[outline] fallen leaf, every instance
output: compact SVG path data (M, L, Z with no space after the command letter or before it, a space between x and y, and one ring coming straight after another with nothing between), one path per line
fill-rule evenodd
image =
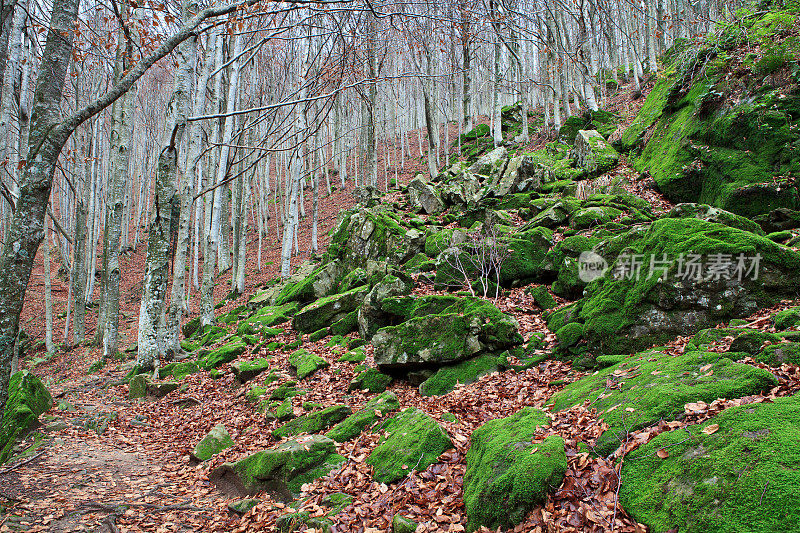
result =
M719 427L719 424L710 424L701 431L706 435L710 435L718 431Z
M669 457L669 452L664 448L662 448L657 451L657 456L662 459L665 459Z

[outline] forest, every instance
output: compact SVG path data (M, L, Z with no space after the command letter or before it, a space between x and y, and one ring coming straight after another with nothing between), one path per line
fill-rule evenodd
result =
M0 531L28 531L533 532L792 532L800 519L800 143L800 4L795 0L464 0L393 2L382 0L221 0L3 0L0 14Z

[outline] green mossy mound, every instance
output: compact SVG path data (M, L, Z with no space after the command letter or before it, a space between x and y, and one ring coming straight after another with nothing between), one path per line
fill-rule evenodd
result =
M796 497L800 489L800 395L777 399L772 403L763 403L730 408L702 424L662 434L627 455L622 470L621 504L636 520L647 525L653 533L663 533L676 530L689 533L719 533L795 531L800 520L800 506ZM661 449L670 455L663 459L656 454Z
M621 443L627 431L636 430L656 423L660 420L674 420L683 418L685 403L703 401L709 403L718 398L737 398L766 391L777 384L777 379L768 371L745 364L735 363L722 354L706 352L690 352L680 356L673 356L656 351L650 351L635 355L569 385L552 397L553 410L561 410L590 400L600 416L610 427L597 440L595 451L604 456L612 453Z
M773 324L777 330L785 330L800 325L800 307L792 307L778 312L773 317Z
M318 370L329 366L329 363L323 358L304 349L299 349L290 354L287 359L291 366L295 368L298 379L303 379L314 374Z
M788 342L769 345L765 347L762 351L755 356L756 360L776 367L786 363L800 365L800 343L796 342Z
M241 339L237 337L233 337L230 341L225 344L198 358L198 365L202 368L207 370L221 366L234 360L245 352L247 348L246 343Z
M207 461L224 450L231 447L235 444L230 435L227 431L224 425L221 424L214 427L195 447L191 454L192 459L199 461Z
M336 425L325 434L337 442L344 442L353 438L359 435L365 430L376 423L381 417L391 411L399 408L399 402L395 394L391 392L385 392L369 400L361 410L357 411Z
M367 390L373 393L379 393L384 391L388 388L392 381L392 377L382 373L377 368L368 368L355 376L351 381L347 390Z
M567 463L563 439L559 436L552 436L537 444L531 443L538 428L549 425L550 420L545 413L530 407L526 407L510 417L489 421L472 433L471 445L466 457L466 469L463 482L464 502L468 518L467 531L473 531L483 526L493 530L497 528L510 528L522 522L529 511L535 506L544 502L548 494L560 485L567 468Z
M366 462L374 467L373 478L380 483L391 483L404 477L414 470L421 471L437 461L439 456L453 446L448 436L435 420L417 408L408 408L381 424L379 430L385 433L378 445L370 454Z
M163 382L154 382L148 374L139 374L132 377L128 383L129 389L128 399L140 399L148 397L157 398L161 398L174 391L179 388L179 384L171 381Z
M180 362L173 362L159 368L159 378L164 379L171 376L175 381L180 381L184 379L188 376L201 370L200 366L195 361L184 361Z
M297 497L303 484L328 474L343 462L345 458L337 454L333 440L321 435L311 435L287 441L274 448L258 452L234 463L225 463L211 472L208 477L219 489L228 494L240 497L252 495L264 490L280 501L288 502Z
M422 383L419 388L420 392L423 396L436 396L445 394L453 390L459 383L466 384L474 382L482 376L499 370L501 358L493 356L482 356L464 361L455 365L444 366L440 368L429 378Z
M0 464L6 462L11 454L15 440L30 428L37 421L39 416L51 408L53 401L52 397L39 378L26 370L22 370L13 374L10 378L8 392L8 398L0 426Z
M282 438L297 435L303 433L313 434L323 431L331 427L335 424L343 420L353 412L349 407L342 405L333 406L297 417L272 432L272 435L277 438Z
M293 327L296 331L306 333L313 332L327 327L343 318L358 308L369 291L369 286L362 286L340 294L336 294L319 299L300 310L293 318L292 323Z
M646 230L636 229L616 239L605 251L611 261L618 256L611 269L625 275L607 275L589 284L580 314L580 320L585 322L584 334L591 350L601 353L631 353L651 345L665 343L679 335L689 335L729 319L748 316L785 298L794 298L800 291L800 254L752 233L695 218L677 219L665 218L657 220ZM666 263L650 276L649 263L642 267L639 276L621 268L635 253L643 257L666 258ZM679 277L679 268L685 272L689 254L698 254L704 264L700 280ZM714 257L729 258L719 276L708 274ZM752 257L758 259L757 279ZM742 270L736 271L741 256Z
M620 117L610 112L602 110L588 111L581 115L574 115L566 119L559 130L559 139L570 144L574 143L580 130L597 130L604 138L608 138L611 134L615 132L620 122Z
M250 361L236 361L230 365L236 380L241 383L244 383L254 378L263 372L269 369L270 363L268 359L264 358L260 358Z
M281 306L267 306L259 309L250 317L239 323L237 330L237 334L242 335L247 334L264 333L271 334L276 330L272 327L288 322L300 306L297 302L291 302Z

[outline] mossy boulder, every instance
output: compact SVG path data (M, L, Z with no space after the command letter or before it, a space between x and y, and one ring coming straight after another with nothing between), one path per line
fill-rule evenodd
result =
M454 365L443 366L419 386L420 393L424 396L437 396L445 394L453 390L459 383L468 384L478 380L482 376L499 370L500 357L486 355L463 361Z
M754 355L760 351L763 344L768 342L773 343L780 342L781 336L754 328L729 327L727 328L711 328L702 330L693 337L687 345L687 350L706 350L710 348L715 344L723 340L728 340L732 343L727 351L734 352L745 352L750 355Z
M206 326L203 330L199 330L202 336L197 344L200 346L207 346L212 344L225 337L228 333L225 327L213 325L214 326Z
M437 461L439 456L453 446L448 436L435 420L417 408L408 408L384 422L379 429L384 435L365 461L374 467L373 478L380 483L390 483L400 480L414 470L422 471Z
M370 339L381 328L392 324L392 315L383 310L383 302L388 298L410 294L413 287L413 280L404 273L395 272L399 275L389 274L374 286L365 297L358 311L357 318L359 334L365 339Z
M490 181L498 179L504 173L508 160L508 150L504 147L498 147L480 157L469 169L470 173L477 176L482 176L489 179Z
M381 373L377 368L369 368L354 376L349 385L347 390L367 390L373 393L377 393L385 391L392 382L392 377L386 374Z
M173 362L159 368L159 378L164 379L171 376L174 380L180 381L186 378L187 376L200 371L199 365L193 361L182 361L178 362Z
M573 152L577 165L585 170L587 174L592 176L604 174L617 166L620 157L616 150L595 130L579 130L576 137Z
M342 405L336 405L317 411L300 416L294 419L273 431L272 435L277 438L282 438L297 435L301 433L317 433L325 430L331 427L335 424L343 420L353 412L349 407Z
M259 358L251 361L236 361L230 365L236 380L240 383L244 383L254 378L263 372L269 369L270 363L268 359L263 358Z
M347 270L344 264L340 261L333 259L316 268L313 272L302 278L291 278L274 298L274 305L281 306L292 302L296 302L302 305L335 293L338 287L338 281Z
M190 455L196 461L207 461L224 450L234 446L234 442L224 425L221 424L214 427L195 447Z
M596 130L606 139L616 130L620 121L620 117L610 112L602 110L590 111L580 115L574 115L565 119L559 130L559 139L564 142L571 143L575 143L579 130Z
M309 435L286 441L273 448L255 453L235 463L225 463L211 472L209 476L212 483L225 493L241 497L255 494L264 490L280 501L288 502L297 497L303 484L328 474L341 465L345 458L337 454L333 439L320 435Z
M455 302L435 314L423 314L426 309L448 301L435 298L405 299L405 305L414 309L413 317L398 325L381 328L373 338L374 357L379 370L410 370L416 367L433 366L457 362L485 352L497 352L521 344L523 340L518 331L518 324L514 318L499 311L493 304L477 298L456 298ZM399 298L385 304L389 306L400 303Z
M396 396L393 392L387 391L371 399L359 410L349 416L331 428L326 435L337 442L344 442L356 437L369 427L373 425L384 415L400 407L399 402Z
M800 292L800 254L752 233L723 225L693 218L664 218L654 222L643 233L637 229L617 240L621 244L609 275L595 280L587 288L579 319L585 322L584 332L591 350L601 353L630 353L651 345L664 343L679 335L690 335L729 319L749 316L759 309L770 306L786 298L795 298ZM651 257L657 262L653 272L649 271ZM633 262L637 257L640 266L637 270Z
M623 441L627 432L643 428L662 420L683 419L685 403L703 401L709 403L718 398L737 398L766 391L777 384L777 379L769 371L746 364L735 363L722 354L707 352L691 352L676 357L655 350L638 354L568 385L552 397L554 410L562 410L589 400L598 411L599 417L610 426L597 440L595 451L602 455L610 455Z
M314 332L327 327L341 319L358 308L369 291L369 286L361 286L341 294L336 294L319 299L300 310L293 318L292 325L296 331L306 333Z
M275 326L288 322L299 307L298 302L291 302L280 306L266 306L259 309L250 317L239 323L237 330L237 334L242 335L266 332L271 333L271 329Z
M232 361L245 352L247 348L246 342L235 336L234 339L204 355L198 359L198 363L202 368L207 369L216 368Z
M395 514L392 519L392 533L415 533L418 526L418 523L410 519L399 514Z
M756 360L776 367L786 363L796 365L800 364L800 343L796 342L786 342L784 343L772 344L764 347L755 357Z
M409 202L412 207L418 209L427 214L432 215L438 214L446 208L440 192L423 174L418 174L415 178L410 181L408 185L408 190Z
M764 235L763 231L757 223L750 219L725 210L710 206L706 204L690 203L681 203L672 208L665 216L667 218L695 218L721 224L753 233L759 235Z
M800 395L795 395L764 403L729 408L704 423L680 430L663 433L627 455L622 467L620 502L630 515L656 533L678 530L690 533L730 533L743 531L763 533L795 530L800 519L800 507L796 498L800 481Z
M800 325L800 307L794 307L786 309L780 311L773 316L773 323L776 329L780 331Z
M21 370L10 376L7 401L0 426L0 464L7 461L12 451L15 440L35 424L39 416L49 410L53 402L52 396L38 377L26 370Z
M365 361L366 357L365 349L362 347L358 347L343 354L337 361L340 362L348 362L359 363Z
M329 366L329 363L323 358L304 349L298 349L289 355L287 359L291 366L296 369L297 376L300 380L313 374L318 370Z
M129 399L139 399L147 397L156 398L161 398L174 391L179 388L179 384L171 381L161 382L157 381L153 381L149 374L139 374L132 377L129 382Z
M542 310L548 310L556 307L557 303L555 299L544 285L538 285L525 290L533 299L535 304Z
M538 428L549 426L550 420L546 414L534 408L526 407L512 416L490 421L473 432L471 439L471 445L466 457L466 469L463 482L464 502L468 518L467 531L473 531L483 526L493 530L497 528L511 528L523 521L527 513L537 505L545 502L548 494L560 485L567 468L567 462L563 439L559 436L551 436L539 443L532 443Z

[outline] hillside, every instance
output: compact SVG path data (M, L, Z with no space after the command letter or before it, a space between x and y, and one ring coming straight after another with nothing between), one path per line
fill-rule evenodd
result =
M704 41L676 43L637 100L627 86L603 110L569 118L557 133L541 129L541 112L530 110L531 143L514 142L522 127L521 105L502 109L506 142L496 148L484 123L452 143L450 162L435 178L410 174L388 195L371 189L335 193L322 218L329 229L324 253L306 257L284 281L272 270L248 274L249 294L221 303L217 323L204 329L194 316L183 326L185 358L142 374L130 354L96 365L99 351L81 347L43 362L39 351L25 358L3 421L4 466L0 471L1 531L476 531L767 532L796 530L798 520L800 388L800 206L796 181L800 159L800 15L789 10L745 14ZM29 306L32 331L42 321Z

